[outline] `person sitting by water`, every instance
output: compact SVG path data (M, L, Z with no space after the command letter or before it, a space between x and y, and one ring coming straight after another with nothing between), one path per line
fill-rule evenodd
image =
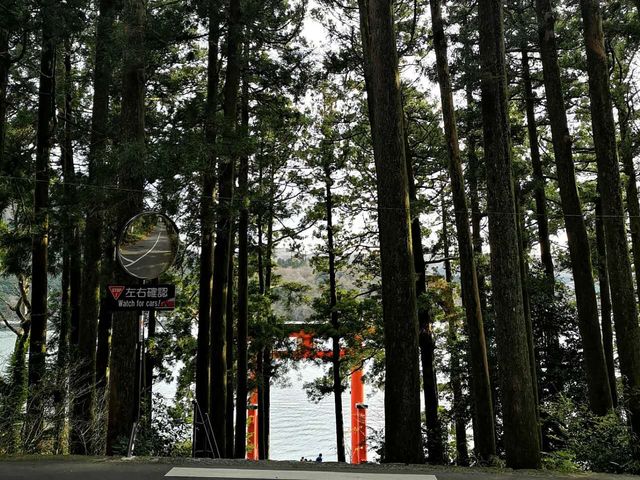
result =
M317 457L315 461L317 462L321 462L323 461L322 454L321 452L318 457Z

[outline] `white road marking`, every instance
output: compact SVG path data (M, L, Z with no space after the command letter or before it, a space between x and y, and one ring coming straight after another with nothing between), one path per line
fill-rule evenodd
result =
M120 257L129 262L125 266L129 267L135 264L141 260L154 250L154 249L158 243L162 235L162 230L160 230L154 244L149 250L136 260L132 260L126 257L121 253L120 252Z
M209 468L175 467L164 476L169 477L175 477L236 479L279 480L325 480L329 478L333 480L396 480L400 477L409 480L437 480L435 475L399 473L401 472L389 473L372 473L298 470L264 470L242 469Z

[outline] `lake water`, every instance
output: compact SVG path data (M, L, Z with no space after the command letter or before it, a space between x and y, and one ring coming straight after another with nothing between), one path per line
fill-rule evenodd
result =
M0 330L0 374L4 373L10 355L13 350L15 342L15 336L9 329L2 327Z
M302 385L322 375L322 368L310 362L301 362L298 370L290 371L284 382L280 382L272 387L271 435L270 450L271 458L275 460L299 460L302 456L314 459L321 452L325 461L337 461L335 442L335 430L333 397L329 396L317 404L309 401ZM378 430L384 425L383 392L372 393L365 384L365 402L369 407L367 414L367 425ZM4 373L8 358L14 346L15 335L7 329L0 328L0 373ZM350 391L343 393L343 416L345 428L345 446L349 458L351 441L350 432L351 419L350 414ZM156 391L160 391L164 396L171 398L175 393L175 387L169 384L155 386ZM374 457L370 451L369 459L373 461Z

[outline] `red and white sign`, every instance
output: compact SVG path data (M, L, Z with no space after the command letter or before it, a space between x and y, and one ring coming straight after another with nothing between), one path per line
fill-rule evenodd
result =
M111 285L108 287L110 292L114 299L115 300L117 301L125 289L125 286L119 286Z

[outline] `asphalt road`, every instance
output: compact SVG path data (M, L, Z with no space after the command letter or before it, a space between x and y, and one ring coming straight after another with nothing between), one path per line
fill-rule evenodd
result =
M130 273L140 278L155 278L162 272L167 264L171 262L173 254L172 249L172 242L166 227L163 223L158 223L148 234L134 243L121 248L120 253L120 258L122 263Z
M0 458L0 480L178 480L183 479L254 480L458 480L565 479L638 480L639 477L596 474L579 474L565 475L548 472L506 471L451 468L431 468L424 466L365 465L359 466L289 462L259 462L227 461L219 463L190 461L185 459L173 461L169 459L155 460L136 459L129 461L114 459L85 459L81 458L65 459L61 457L53 459L31 457L18 459Z

